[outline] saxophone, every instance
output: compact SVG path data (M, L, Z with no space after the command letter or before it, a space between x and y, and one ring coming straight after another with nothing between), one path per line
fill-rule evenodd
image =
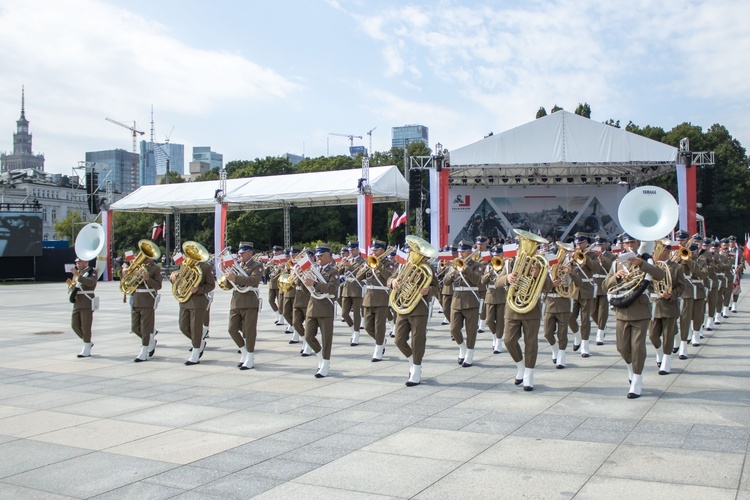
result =
M172 289L173 294L179 303L185 303L192 295L191 289L199 284L202 278L202 271L198 263L207 261L210 255L206 249L199 243L192 241L186 241L182 246L185 259L173 282Z
M422 262L423 258L434 259L437 255L438 251L422 238L412 235L407 235L406 240L410 249L407 262L400 270L397 277L399 288L391 291L389 297L389 304L394 311L399 314L409 314L414 310L422 297L421 290L429 285L433 276L433 270L429 264Z
M528 313L537 305L548 271L549 265L545 257L535 254L539 243L548 243L546 239L526 231L514 229L519 238L519 248L512 272L516 279L509 288L507 296L508 306L514 311L520 314ZM534 277L533 270L534 266L540 266L538 274Z

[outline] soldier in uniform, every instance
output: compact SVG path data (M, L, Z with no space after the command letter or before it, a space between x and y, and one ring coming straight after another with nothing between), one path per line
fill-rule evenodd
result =
M714 317L717 312L717 307L721 289L723 283L720 274L720 263L717 255L712 252L712 248L713 244L709 238L705 238L702 244L701 255L706 261L709 272L706 302L707 312L704 323L701 328L705 327L707 331L712 331L714 326ZM693 339L695 346L700 345L699 339L702 337L699 330L698 337Z
M269 281L268 302L273 311L276 315L275 325L279 326L283 325L283 318L279 300L279 295L278 278L284 269L284 266L274 262L273 258L283 254L283 248L277 245L272 247L272 256L268 263L269 269Z
M472 366L478 326L480 299L478 293L482 275L479 263L474 259L469 257L472 253L472 244L468 241L460 241L458 245L459 257L464 261L464 270L459 270L455 264L444 280L444 285L452 286L453 294L451 304L451 320L450 329L452 337L458 345L459 349L458 363L465 367ZM466 332L466 343L461 331L465 326Z
M681 261L681 267L687 283L682 295L682 307L679 322L680 341L679 346L679 359L687 359L687 345L692 333L692 325L697 317L700 325L702 321L705 304L705 293L704 280L707 271L696 260L696 254L697 245L692 244L687 232L680 230L675 234L675 238L679 245L690 250L690 257ZM673 348L673 353L677 352Z
M696 262L704 273L702 300L696 299L694 306L693 313L692 335L690 342L695 347L700 346L701 331L704 323L707 311L711 288L715 280L715 268L713 265L713 260L709 250L710 246L704 247L704 240L699 234L695 234L692 238L698 245L697 254L694 254Z
M142 262L145 269L144 279L140 283L133 296L131 304L131 329L141 340L141 349L139 355L133 360L137 362L147 361L154 354L156 342L155 335L155 311L158 305L157 297L162 286L162 279L161 270L152 259L147 258Z
M485 303L487 288L485 284L480 280L478 294L480 299L479 320L477 330L479 334L484 332L486 316L486 308ZM482 254L488 250L488 238L483 235L479 235L475 240L475 248L481 264L482 261Z
M441 289L441 306L445 317L441 324L444 325L449 325L451 317L451 307L453 291L452 290L452 286L445 284L445 275L450 272L450 266L453 264L447 264L448 268L444 272L440 285ZM457 246L450 246L449 249L452 253L454 259L458 258L458 250Z
M508 261L505 261L501 270L497 271L489 264L487 269L480 281L487 287L485 299L485 304L487 309L486 318L487 326L493 335L493 353L498 354L502 352L502 345L505 326L505 307L507 292L507 287L495 287L495 278L501 274L507 274L508 268ZM502 257L502 246L495 246L491 252L493 257Z
M180 331L191 341L191 356L184 364L189 366L198 364L206 345L203 330L205 317L209 303L207 295L214 290L216 281L213 272L213 266L207 262L200 262L195 265L200 267L202 276L200 282L192 288L190 297L184 302L180 302L178 319ZM177 270L170 275L170 280L173 284L178 273Z
M585 358L590 356L589 341L591 326L591 318L594 300L597 295L597 288L593 275L606 274L599 263L596 256L590 252L586 252L589 241L588 237L582 233L576 233L574 243L579 251L584 252L585 260L583 264L572 263L573 270L581 280L581 284L577 289L569 322L570 329L575 333L573 350L577 351L581 347L581 355ZM579 326L577 320L579 316L581 321L579 334Z
M362 284L356 278L356 274L360 267L365 265L365 259L360 255L358 241L353 241L348 244L350 258L341 264L345 275L341 296L342 304L342 316L347 325L351 330L350 346L355 346L359 344L360 330L360 326L362 321L361 314L363 298ZM353 318L349 315L353 312Z
M594 274L593 279L597 286L597 292L592 309L592 318L597 327L596 345L604 345L605 331L610 309L603 283L607 273L611 267L616 257L614 253L609 250L609 243L607 239L598 235L594 237L594 244L601 248L601 252L598 259L602 269L599 273Z
M557 369L563 369L567 366L565 360L568 341L568 327L572 306L572 298L560 295L562 272L570 276L571 283L578 287L582 284L579 273L575 273L570 266L559 262L556 268L550 268L550 276L553 288L544 294L545 305L544 320L544 336L552 348L552 359ZM554 272L559 269L559 273Z
M318 367L315 377L322 378L328 376L330 365L330 359L333 336L334 314L334 303L339 285L339 276L336 266L334 266L330 249L327 245L317 245L315 253L318 263L318 270L323 280L304 277L304 283L308 290L314 290L316 295L311 294L306 312L305 333L305 340L318 357ZM320 329L322 345L316 337Z
M438 292L437 277L433 274L430 284L420 290L421 298L414 309L407 314L396 314L395 327L395 344L410 363L409 377L406 383L408 387L419 385L421 381L422 360L425 352L427 324L429 312L428 304ZM401 284L396 276L391 276L388 281L388 285L397 291ZM411 333L411 347L409 343Z
M97 285L98 275L96 269L90 266L90 262L76 257L74 267L71 271L73 278L66 279L66 283L71 284L75 278L77 282L69 297L73 305L71 325L74 332L83 342L83 350L76 356L80 358L88 358L93 344L91 340L92 334L93 313L98 307L98 301L95 296L94 291Z
M365 315L365 330L375 340L376 344L371 362L381 362L385 349L385 334L389 311L389 289L387 283L395 269L395 262L388 260L383 255L387 246L384 241L374 239L370 248L371 255L379 259L379 265L373 270L366 264L361 266L356 274L356 278L365 285L363 304Z
M741 278L744 273L745 265L746 265L743 253L737 245L737 239L734 235L728 237L728 253L732 262L733 276L731 310L733 313L737 313L737 303L741 289Z
M633 295L631 304L616 307L616 341L617 349L627 366L630 386L627 398L632 399L640 397L642 390L642 374L646 357L646 338L651 318L651 308L649 296L645 293L640 293L637 297ZM665 279L665 273L662 269L654 265L650 257L645 253L630 259L626 266L618 259L609 272L605 282L605 287L609 291L622 281L627 274L634 272L638 268L647 275L643 278L649 281ZM623 234L622 243L625 251L638 252L640 242L628 234Z
M261 263L252 260L254 246L252 242L242 242L238 248L239 264L248 276L238 275L231 272L225 274L227 281L244 290L241 292L235 288L232 293L228 329L229 334L241 352L241 357L238 366L240 370L246 370L254 368L254 351L257 334L257 327L259 307L259 295L258 286L262 279L263 267Z
M541 301L537 300L535 306L527 312L523 313L517 312L510 307L510 303L506 301L505 310L505 325L504 342L507 350L517 367L517 372L515 378L515 385L523 385L524 391L533 391L533 379L538 350L538 336L541 320ZM495 287L506 287L514 284L520 277L511 272L506 274L498 275L495 281ZM552 286L552 281L547 273L542 291L549 292ZM536 278L542 270L538 264L534 263L531 276ZM524 346L523 352L518 342L523 334ZM512 263L509 268L512 269Z
M679 305L679 300L686 286L685 279L681 266L669 258L670 254L670 245L666 245L661 257L654 254L654 258L666 263L669 269L671 287L658 294L652 282L650 299L654 302L653 315L649 328L649 338L656 351L656 363L659 368L658 375L668 375L671 370L671 362L672 348L677 330L677 320L680 314Z
M300 355L304 357L310 356L313 352L309 345L305 339L305 330L306 312L310 299L310 293L307 288L295 277L294 282L295 286L294 293L293 316L293 325L295 332L295 338L298 334L304 347L300 351ZM314 253L308 250L308 259L314 260ZM297 343L294 338L288 343L293 344Z
M285 333L293 335L291 340L288 342L291 344L295 344L299 342L299 334L293 327L293 311L296 292L295 288L291 288L290 290L284 291L283 296L282 313L286 326ZM292 246L289 251L290 258L292 261L297 258L300 251L301 250L297 247ZM284 271L288 276L292 276L287 267L292 263L288 263Z
M717 309L715 314L714 321L717 324L721 324L721 318L728 318L733 280L732 268L734 263L728 255L728 240L722 239L719 243L717 248L711 248L715 253L715 257L718 257L720 272L723 284L717 305Z

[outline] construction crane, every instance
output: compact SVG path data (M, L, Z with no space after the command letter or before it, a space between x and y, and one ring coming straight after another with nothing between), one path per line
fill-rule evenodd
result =
M364 137L355 135L347 134L333 133L329 133L329 135L346 137L349 138L350 142L350 147L352 147L354 138L362 139Z
M132 127L123 123L107 117L106 120L127 129L131 131L132 135L132 151L133 155L132 160L130 192L134 191L137 187L137 178L138 180L137 172L138 168L137 167L137 134L144 135L145 132L137 130L135 120Z
M378 127L374 127L368 131L367 134L369 137L369 145L368 156L372 154L372 132Z

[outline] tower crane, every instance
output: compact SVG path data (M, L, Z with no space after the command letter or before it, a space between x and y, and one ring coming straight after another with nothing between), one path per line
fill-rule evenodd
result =
M348 134L334 133L329 133L329 135L346 137L349 138L350 142L350 147L352 147L354 138L362 139L364 137L360 136Z
M369 148L368 155L371 155L372 153L372 132L378 127L374 127L368 131L367 134L369 137Z
M106 120L127 129L131 131L133 144L132 149L133 156L132 161L133 162L131 170L131 181L130 192L134 191L137 187L137 134L144 135L145 132L137 130L135 120L132 127L123 123L107 117Z

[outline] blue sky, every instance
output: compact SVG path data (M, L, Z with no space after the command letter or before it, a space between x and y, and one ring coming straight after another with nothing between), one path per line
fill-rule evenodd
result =
M313 156L347 154L349 139L328 133L362 135L354 142L369 147L369 129L374 151L389 150L391 126L419 123L430 128L430 147L439 142L451 150L533 120L538 107L557 104L571 111L581 102L589 102L594 120L616 119L669 129L685 120L705 128L721 122L746 147L750 146L749 99L750 33L742 24L750 15L750 3L724 0L603 2L591 0L527 1L280 0L276 1L182 0L0 0L0 151L11 151L15 120L19 118L21 85L26 87L26 113L33 136L34 151L45 154L47 171L67 173L90 151L132 147L129 132L103 120L133 121L150 136L150 108L154 106L155 138L185 144L187 161L193 146L210 146L228 161L292 153Z

